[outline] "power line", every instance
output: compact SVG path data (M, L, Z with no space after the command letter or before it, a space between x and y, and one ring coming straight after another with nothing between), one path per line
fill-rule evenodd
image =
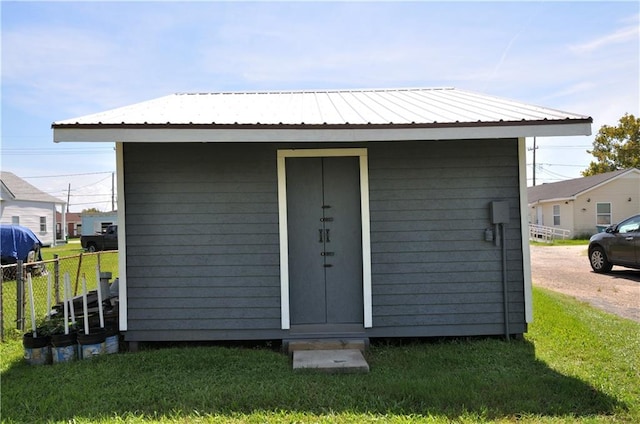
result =
M111 178L111 175L108 176L95 182L82 186L76 188L76 190L81 189L95 185L96 185Z
M6 147L1 150L5 151L16 152L49 151L64 151L87 150L114 150L113 146L96 146L74 147L30 147L22 146L20 147ZM5 136L2 140L6 140Z
M103 154L113 154L113 152L102 151L88 150L82 151L73 151L69 152L65 151L64 152L46 151L17 152L2 152L2 156L58 156L62 155L64 156L81 155L94 154L92 155Z
M49 178L62 177L81 176L90 175L109 174L113 174L111 173L115 171L105 171L101 172L96 172L84 173L70 174L48 175L42 176L38 176L20 177L24 179L29 178Z
M543 163L539 163L538 161L537 165L544 166L549 166L564 167L568 167L585 168L588 166L586 165L581 165L565 164L561 164ZM531 166L533 164L531 163L527 163L527 166Z
M539 148L544 149L584 149L591 148L594 146L590 145L585 145L565 146L560 146L552 145L550 146L538 146Z
M563 179L572 179L572 177L567 176L556 173L542 167L540 167L540 171L547 174L552 176L555 177Z

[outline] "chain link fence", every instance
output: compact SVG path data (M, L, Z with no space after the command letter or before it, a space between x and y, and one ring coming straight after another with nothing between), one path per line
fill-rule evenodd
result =
M33 290L33 302L36 324L40 324L46 317L53 307L63 301L64 297L65 276L67 275L73 297L83 295L83 278L86 284L87 291L95 290L99 285L99 273L111 273L110 281L118 277L118 251L104 251L92 253L83 253L71 256L59 257L50 260L27 263L20 262L9 265L2 265L2 272L0 276L0 302L1 312L0 339L16 333L21 335L32 327L31 294Z

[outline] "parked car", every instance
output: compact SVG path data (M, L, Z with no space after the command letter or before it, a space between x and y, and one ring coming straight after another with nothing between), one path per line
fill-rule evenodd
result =
M43 265L37 262L42 261L41 251L42 243L34 233L28 228L18 225L0 224L0 264L5 265L17 264L18 259L28 264L25 271L37 275L41 274L45 269ZM7 268L3 271L3 276L8 279L15 279L15 267Z
M593 270L598 273L606 273L610 271L614 265L640 269L640 215L636 215L626 219L618 224L610 226L603 232L593 235L590 239L588 252L590 264Z
M117 225L109 225L103 233L99 233L92 235L81 236L81 245L86 251L92 252L106 250L118 250L118 236Z

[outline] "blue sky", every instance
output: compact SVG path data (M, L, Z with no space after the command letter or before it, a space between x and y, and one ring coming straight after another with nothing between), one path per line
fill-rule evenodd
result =
M71 183L70 211L78 212L87 207L111 209L111 172L116 170L112 144L53 144L51 122L97 112L178 92L248 91L255 90L420 87L451 86L592 116L594 136L602 124L615 125L624 112L639 116L640 5L636 2L207 2L1 2L2 68L1 169L16 173L39 188L65 200ZM538 138L536 183L579 177L593 157L585 152L592 145L593 137Z

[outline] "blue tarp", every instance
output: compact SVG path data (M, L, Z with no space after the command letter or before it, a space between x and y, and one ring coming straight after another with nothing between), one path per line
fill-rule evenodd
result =
M0 224L0 255L3 261L9 258L26 261L29 251L36 250L37 254L36 260L42 260L39 247L42 247L42 243L30 229L17 225L12 225Z

